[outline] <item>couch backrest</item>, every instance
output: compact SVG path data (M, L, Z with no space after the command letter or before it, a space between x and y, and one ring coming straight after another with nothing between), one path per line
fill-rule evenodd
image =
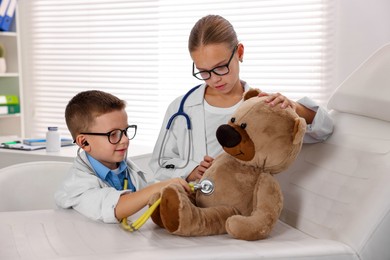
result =
M387 121L390 121L390 114L388 111L390 99L390 43L381 48L372 55L355 70L336 90L333 94L328 103L328 108L343 112L375 118Z
M390 229L390 113L386 112L390 109L390 44L382 48L372 56L349 77L335 92L331 98L328 105L335 124L334 133L328 140L322 143L304 145L300 154L292 166L287 171L276 176L280 182L284 195L285 203L281 219L296 228L315 237L341 241L354 249L361 259L390 259L389 235Z

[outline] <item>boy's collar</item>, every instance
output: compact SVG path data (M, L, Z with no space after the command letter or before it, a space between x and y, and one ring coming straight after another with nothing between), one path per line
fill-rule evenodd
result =
M100 162L91 156L87 153L86 154L87 158L89 161L92 167L96 173L101 179L105 180L106 178L106 177L111 170ZM119 172L121 172L126 169L127 166L124 160L119 163Z

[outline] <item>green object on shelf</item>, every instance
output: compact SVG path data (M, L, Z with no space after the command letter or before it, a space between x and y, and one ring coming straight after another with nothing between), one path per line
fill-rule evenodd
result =
M1 144L6 145L17 144L21 142L19 141L10 141L8 142L4 142Z
M0 73L6 73L7 68L6 64L5 55L5 49L4 45L0 42Z
M5 56L5 48L3 44L1 42L0 45L0 58L4 58Z
M0 105L17 105L19 104L19 100L18 96L14 95L1 95L0 93Z
M5 106L0 106L0 115L6 115L20 113L20 106L18 105L7 105Z

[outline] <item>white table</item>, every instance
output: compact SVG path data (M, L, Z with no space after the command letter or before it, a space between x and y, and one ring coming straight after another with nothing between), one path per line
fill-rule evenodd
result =
M149 219L139 231L131 233L122 229L119 224L105 224L87 219L73 210L52 210L8 212L0 212L0 259L81 259L85 260L112 259L244 259L289 259L289 256L294 256L298 259L309 259L310 252L324 252L331 257L332 253L343 251L348 255L348 248L341 244L330 240L314 239L280 222L276 226L270 238L263 240L250 242L246 241L236 240L227 235L199 237L185 237L175 236L158 227ZM323 259L332 259L322 255ZM314 253L312 260L318 255Z
M19 163L35 161L60 161L73 162L74 158L76 157L77 153L78 146L74 145L74 146L61 147L61 150L58 152L48 152L44 149L32 151L26 151L6 149L0 148L0 168L8 166ZM128 155L138 166L146 172L150 172L148 165L152 151L153 147L148 146L144 146L131 144L129 148Z

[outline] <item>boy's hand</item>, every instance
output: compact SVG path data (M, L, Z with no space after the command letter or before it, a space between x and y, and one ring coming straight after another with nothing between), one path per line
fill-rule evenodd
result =
M185 189L187 193L191 193L191 188L188 182L181 178L174 178L170 180L169 179L170 183L175 183L180 185Z

